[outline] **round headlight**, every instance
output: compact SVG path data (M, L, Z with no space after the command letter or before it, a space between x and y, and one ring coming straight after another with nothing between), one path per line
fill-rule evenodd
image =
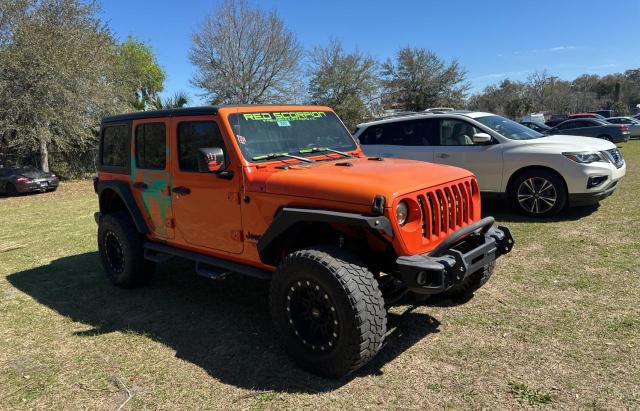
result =
M408 218L408 206L406 202L405 201L401 201L398 205L396 209L396 214L398 222L401 226L405 224Z

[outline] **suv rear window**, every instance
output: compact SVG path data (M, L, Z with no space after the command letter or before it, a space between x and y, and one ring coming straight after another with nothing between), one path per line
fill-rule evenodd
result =
M181 122L178 126L178 139L179 161L179 166L182 171L198 172L198 150L201 148L208 148L217 147L221 148L225 151L223 140L217 123L212 121L195 121L193 122Z
M421 119L419 120L408 120L381 124L371 126L361 134L359 138L362 144L369 145L397 145L412 146L435 145L439 145L439 136L438 123L436 119Z
M166 129L164 123L149 123L136 126L136 163L138 167L145 169L154 169L161 170L165 169L166 161Z
M118 167L127 167L127 164L129 156L129 125L123 124L121 125L105 126L103 129L102 152L101 164L105 166Z

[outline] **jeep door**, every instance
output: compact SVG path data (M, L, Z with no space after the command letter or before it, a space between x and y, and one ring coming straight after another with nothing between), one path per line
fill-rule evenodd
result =
M239 203L240 173L216 173L205 171L199 171L199 149L218 147L225 151L225 171L235 170L237 159L230 157L219 124L216 119L210 116L192 116L190 117L175 117L172 122L172 128L176 134L172 142L174 146L173 165L173 183L172 187L174 216L177 233L184 244L232 253L241 253L243 249L241 214L241 208Z
M171 181L169 172L170 166L170 158L167 154L169 137L168 133L169 127L169 121L161 119L145 119L132 122L133 137L132 148L133 155L131 173L133 194L141 211L145 217L150 229L155 236L170 239L174 236L170 189Z
M500 190L503 172L503 157L501 145L494 139L490 143L482 144L473 143L473 135L484 131L476 127L467 121L455 118L439 118L439 145L434 148L434 162L446 164L467 169L474 173L478 181L481 191L490 192L496 192Z
M433 161L433 144L428 140L429 136L433 134L429 129L437 125L432 119L416 119L385 123L369 126L359 137L363 150L368 156L377 157L387 157L409 159L429 162Z

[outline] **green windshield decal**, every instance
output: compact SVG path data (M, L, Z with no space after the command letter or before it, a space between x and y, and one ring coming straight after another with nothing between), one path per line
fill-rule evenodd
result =
M312 112L283 112L247 113L243 114L244 120L249 120L267 122L277 122L279 126L289 126L291 121L299 121L314 120L326 117L327 116L326 112L316 111Z

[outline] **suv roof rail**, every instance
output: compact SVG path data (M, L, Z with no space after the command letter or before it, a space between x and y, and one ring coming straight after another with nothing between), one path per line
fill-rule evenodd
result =
M387 119L399 117L409 116L417 114L421 114L420 113L413 111L399 111L397 112L391 113L386 115L378 116L380 117L376 117L371 121L375 121Z

